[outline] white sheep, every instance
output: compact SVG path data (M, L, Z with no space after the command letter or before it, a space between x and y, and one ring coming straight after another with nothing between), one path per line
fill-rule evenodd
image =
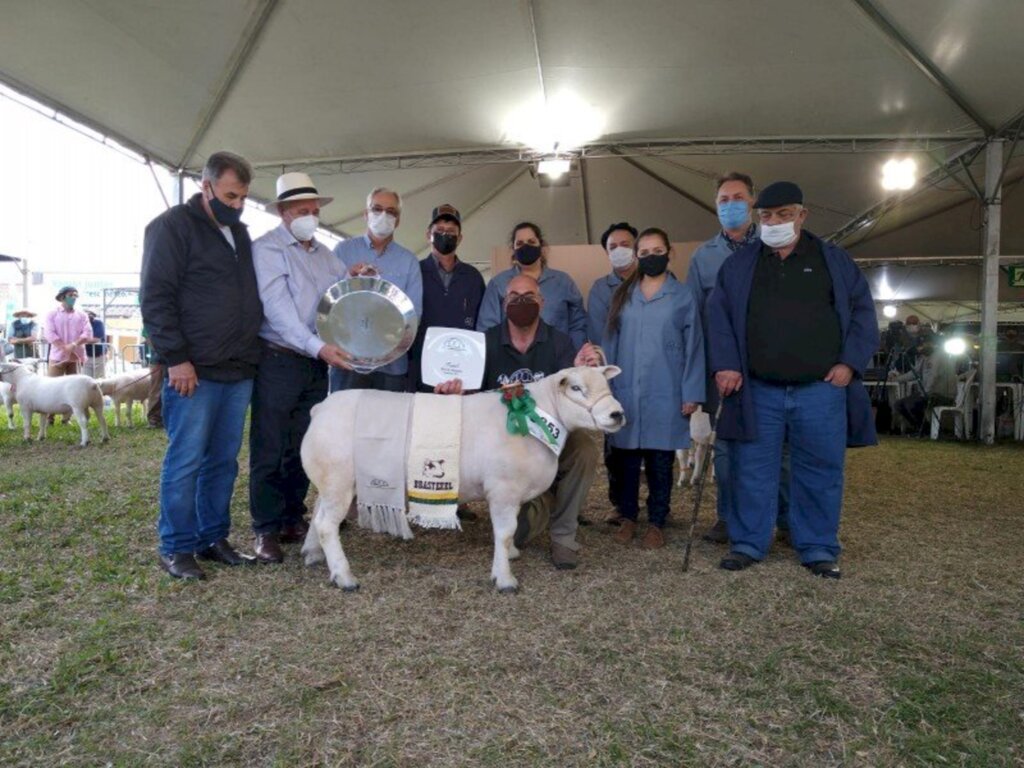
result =
M14 398L11 384L4 382L0 382L0 399L2 399L3 405L7 419L8 429L12 430L15 428L14 421L13 408Z
M52 378L37 375L29 367L16 363L2 363L0 367L0 380L11 384L15 398L21 408L25 441L30 438L32 416L35 412L40 414L40 423L37 440L45 439L47 427L47 414L66 415L73 414L80 427L82 448L89 443L88 422L90 407L95 414L99 423L103 443L110 439L103 411L104 407L103 396L96 381L85 375L75 375Z
M122 373L99 380L98 383L103 394L111 399L114 412L114 422L117 427L121 427L121 404L127 404L127 426L132 427L132 413L135 401L147 402L152 372L148 369L141 369Z
M463 396L459 475L459 503L487 499L495 538L491 576L500 592L515 592L519 585L508 563L519 554L512 541L521 504L542 494L554 481L559 461L554 453L535 439L509 434L506 430L507 410L496 391ZM340 543L339 524L345 517L356 490L353 440L345 438L355 430L357 408L383 408L413 394L352 390L335 393L313 408L311 424L300 447L303 467L319 493L316 510L302 550L308 566L326 559L332 583L348 591L359 588ZM615 365L596 368L568 368L526 386L539 408L554 416L569 431L584 429L616 432L624 423L622 407L612 395L607 380L621 372ZM395 456L395 461L405 462L404 456Z

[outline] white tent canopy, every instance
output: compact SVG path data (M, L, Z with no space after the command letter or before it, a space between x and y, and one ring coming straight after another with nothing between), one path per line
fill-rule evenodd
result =
M0 36L0 80L164 165L194 174L213 150L239 151L259 168L253 194L271 199L274 179L282 170L306 169L336 202L323 211L325 223L342 234L361 232L364 194L376 185L392 186L406 197L399 240L420 251L431 207L450 201L466 214L464 255L482 264L517 219L536 219L554 244L593 241L611 220L664 226L676 240L702 239L715 231L710 178L730 169L747 171L761 184L785 177L801 183L813 214L807 226L822 235L837 233L855 255L897 257L981 254L980 212L986 137L1004 136L1008 156L1024 113L1024 52L1019 43L1024 7L1020 0L828 0L824 2L673 0L454 0L360 3L325 0L50 0L44 3L6 2ZM574 161L568 185L541 188L535 175L536 150L509 141L508 126L531 102L560 100L566 93L595 110L599 134L570 154ZM1004 179L1003 253L1024 253L1024 196L1015 193L1024 172L1024 161L1010 159ZM879 187L880 165L894 155L915 157L924 183L895 199Z

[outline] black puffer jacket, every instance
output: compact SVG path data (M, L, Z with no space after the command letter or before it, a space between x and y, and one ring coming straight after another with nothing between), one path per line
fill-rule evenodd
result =
M207 214L198 193L185 204L173 207L154 219L146 228L140 286L140 303L150 342L162 362L170 367L189 360L196 369L198 377L214 381L229 382L254 377L260 356L258 333L262 318L262 310L253 263L250 237L244 224L232 226L236 252Z

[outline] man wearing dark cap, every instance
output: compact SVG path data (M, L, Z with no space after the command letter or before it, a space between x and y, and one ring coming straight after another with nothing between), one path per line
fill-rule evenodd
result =
M839 530L845 447L877 443L868 396L860 377L880 343L873 300L862 273L847 253L802 229L807 216L800 187L790 182L777 182L765 187L755 203L760 225L759 242L740 249L722 265L708 301L710 358L720 396L724 399L718 434L731 441L737 502L727 522L731 551L720 563L725 570L741 570L767 557L777 510L783 441L789 440L791 459L789 522L791 542L805 568L822 577L839 578Z
M611 224L601 236L601 245L610 261L611 271L593 283L587 298L588 336L591 344L602 345L612 294L621 283L635 273L638 263L633 249L639 231L629 223L624 221ZM619 471L616 461L616 454L611 450L608 437L604 438L604 459L608 480L608 497L616 512L609 522L619 523L618 502Z
M60 288L55 298L59 306L47 314L44 327L44 338L49 344L47 375L53 377L65 376L79 373L86 359L85 344L93 340L90 322L85 312L74 308L79 296L77 289L71 285Z
M426 330L431 327L446 327L474 331L485 287L483 277L477 269L457 258L457 250L462 240L461 215L453 205L445 203L433 209L426 235L431 251L419 264L422 276L423 310L415 343L412 350L413 385L423 391L433 391L421 384L420 363Z

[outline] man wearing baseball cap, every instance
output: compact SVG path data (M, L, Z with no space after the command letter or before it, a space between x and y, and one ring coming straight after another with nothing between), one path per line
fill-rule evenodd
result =
M253 242L253 258L264 315L259 332L261 355L253 392L250 434L250 510L255 537L254 554L261 563L281 563L285 556L280 544L301 541L307 530L305 498L311 484L302 467L299 449L311 418L311 408L327 396L329 367L346 367L346 356L340 348L319 338L316 326L317 305L326 290L346 276L345 268L328 247L315 238L321 207L333 200L320 195L309 175L292 171L277 178L277 199L267 207L281 216L281 224Z
M754 204L760 224L759 240L736 251L721 267L708 301L710 360L723 405L717 433L730 441L737 500L727 522L731 551L719 564L726 570L742 570L767 557L776 517L783 441L789 440L791 458L789 521L791 542L803 565L815 575L834 579L840 577L838 532L842 499L844 458L847 445L871 445L877 443L868 395L860 377L880 344L874 304L865 278L848 253L802 229L808 215L799 186L782 180L764 187Z
M47 314L44 326L44 338L50 345L47 370L47 376L57 377L79 373L86 359L85 344L93 340L91 324L85 312L74 308L79 296L77 289L72 286L61 287L55 297L59 306Z
M458 258L457 251L462 240L461 215L453 205L446 203L433 208L426 235L431 251L419 264L422 276L423 296L423 310L411 357L415 387L424 391L433 391L422 385L420 378L420 361L425 334L429 327L444 327L474 330L485 286L481 272Z

